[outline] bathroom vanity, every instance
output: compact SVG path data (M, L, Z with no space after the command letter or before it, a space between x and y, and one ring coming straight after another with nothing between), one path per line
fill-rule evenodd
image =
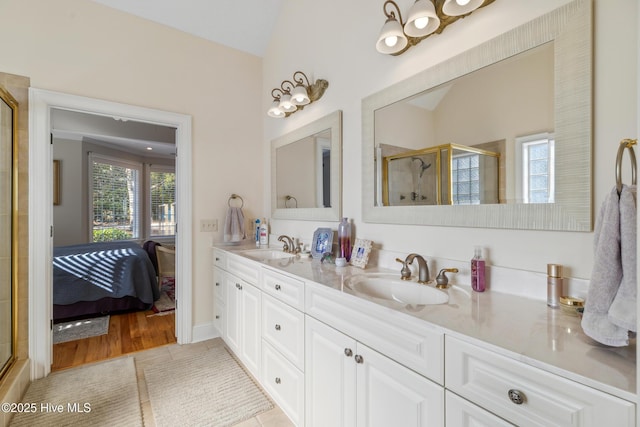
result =
M422 304L416 299L402 302L355 287L358 278L399 272L343 267L284 253L280 250L221 246L213 248L214 308L218 330L228 346L297 426L462 426L477 425L506 426L634 426L636 418L635 397L635 346L617 349L600 346L583 334L577 317L547 307L545 302L496 292L474 293L466 285L447 288L448 301L438 304Z

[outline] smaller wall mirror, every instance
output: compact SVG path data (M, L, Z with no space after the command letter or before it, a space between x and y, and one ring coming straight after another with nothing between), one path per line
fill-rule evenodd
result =
M342 112L339 110L274 140L271 144L271 195L272 217L278 219L339 221L341 213Z

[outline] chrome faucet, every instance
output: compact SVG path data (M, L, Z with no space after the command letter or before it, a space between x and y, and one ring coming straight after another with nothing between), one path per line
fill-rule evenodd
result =
M419 273L418 283L422 284L426 284L429 280L429 271L428 266L424 258L420 255L413 253L407 256L405 260L405 265L411 265L414 259L417 259L418 263L418 275Z
M281 242L283 242L283 251L287 253L296 253L296 248L293 240L291 237L284 235L280 235L277 240Z

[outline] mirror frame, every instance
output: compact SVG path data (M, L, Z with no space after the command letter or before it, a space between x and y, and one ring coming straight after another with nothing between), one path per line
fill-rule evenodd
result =
M272 218L283 219L325 221L339 221L341 217L342 183L342 111L338 110L330 114L271 141L271 206ZM330 170L331 184L330 193L331 207L327 208L277 208L276 175L277 162L276 155L277 148L293 143L309 136L313 135L331 128L331 148L330 159L331 163Z
M513 229L578 231L592 231L592 225L592 2L588 0L576 0L565 5L465 52L365 98L362 102L363 163L362 172L362 205L364 222L379 223ZM555 204L505 204L462 206L375 206L374 116L376 110L484 67L551 41L554 41L554 101L555 125L556 149L556 181Z

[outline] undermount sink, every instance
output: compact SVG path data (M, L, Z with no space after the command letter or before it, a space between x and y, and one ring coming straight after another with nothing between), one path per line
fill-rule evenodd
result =
M261 249L253 249L242 251L241 254L257 260L264 260L285 259L295 257L295 254L287 253L281 250L266 248Z
M365 295L376 298L394 301L404 304L432 305L448 303L449 295L445 292L439 290L430 286L411 281L405 281L400 279L396 276L392 276L387 274L382 275L366 274L353 276L346 281L346 285L356 293Z

